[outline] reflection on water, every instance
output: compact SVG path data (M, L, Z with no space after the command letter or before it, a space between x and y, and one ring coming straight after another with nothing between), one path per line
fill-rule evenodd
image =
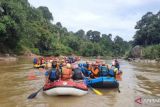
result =
M136 96L140 96L139 95L143 96L147 95L156 96L160 96L160 66L150 65L135 64L131 64L123 60L120 60L121 69L123 73L122 81L120 81L120 87L121 93L118 93L117 89L97 89L104 93L104 95L103 96L99 96L94 93L91 91L86 95L81 97L65 96L57 96L51 97L44 94L42 92L38 94L38 95L35 99L29 100L27 98L30 94L36 91L43 86L43 71L39 71L32 68L32 61L29 59L21 59L16 62L1 62L0 65L0 87L1 85L0 92L0 107L135 107L134 101ZM31 70L32 71L38 73L36 74L41 76L36 80L28 80L27 76ZM108 60L105 62L112 63L110 62L112 61Z

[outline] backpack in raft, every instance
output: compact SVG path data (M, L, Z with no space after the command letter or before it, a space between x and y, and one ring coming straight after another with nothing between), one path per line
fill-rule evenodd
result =
M75 70L74 68L74 73L72 77L74 80L82 80L83 78L82 73L80 68L76 68Z
M100 71L100 76L107 76L108 74L108 70L106 66L101 66Z
M55 69L54 69L50 72L49 77L50 82L51 81L58 80L59 78L59 77Z
M110 69L108 73L109 76L114 77L115 75L114 70L112 69Z

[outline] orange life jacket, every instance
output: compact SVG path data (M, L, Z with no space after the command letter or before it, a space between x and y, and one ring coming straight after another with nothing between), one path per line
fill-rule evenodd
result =
M97 68L92 68L91 72L92 72L94 77L98 77L99 75L99 69Z
M64 68L63 66L62 70L61 79L64 80L71 79L72 75L72 70L67 68Z
M57 63L56 65L56 69L60 69L59 68L60 63Z
M92 66L90 65L89 64L88 70L91 71L92 70Z

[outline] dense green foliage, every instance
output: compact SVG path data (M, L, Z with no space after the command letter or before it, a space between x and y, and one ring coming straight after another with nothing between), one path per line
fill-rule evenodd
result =
M152 46L145 47L143 50L143 57L149 59L159 59L160 57L160 45L150 45Z
M128 49L129 47L128 42L124 41L121 37L117 36L112 41L112 35L110 34L102 34L98 31L94 31L90 30L89 31L85 33L85 31L81 29L74 33L75 32L68 32L67 28L63 27L61 23L57 22L56 24L52 24L54 18L53 18L52 14L47 7L41 6L37 8L32 7L28 2L27 0L1 0L0 3L0 52L3 53L11 53L22 54L25 52L31 52L36 54L47 55L58 55L62 54L63 55L74 54L86 56L96 56L100 55L117 56L123 56Z
M160 58L160 12L156 13L158 14L154 14L151 12L149 12L145 14L139 22L138 20L136 27L135 25L135 29L137 29L137 31L135 35L134 36L133 46L138 45L142 46L143 47L142 50L143 54L142 56L143 58L154 59ZM127 55L130 56L130 54Z
M137 31L135 35L134 36L134 45L141 45L145 46L149 45L158 44L160 43L160 12L156 13L158 14L154 14L151 12L149 12L145 14L139 22L138 20L136 27L135 25L135 29L137 29Z

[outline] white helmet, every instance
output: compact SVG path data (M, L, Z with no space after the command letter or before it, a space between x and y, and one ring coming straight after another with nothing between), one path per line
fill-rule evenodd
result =
M71 68L71 64L67 63L66 67L69 68Z

